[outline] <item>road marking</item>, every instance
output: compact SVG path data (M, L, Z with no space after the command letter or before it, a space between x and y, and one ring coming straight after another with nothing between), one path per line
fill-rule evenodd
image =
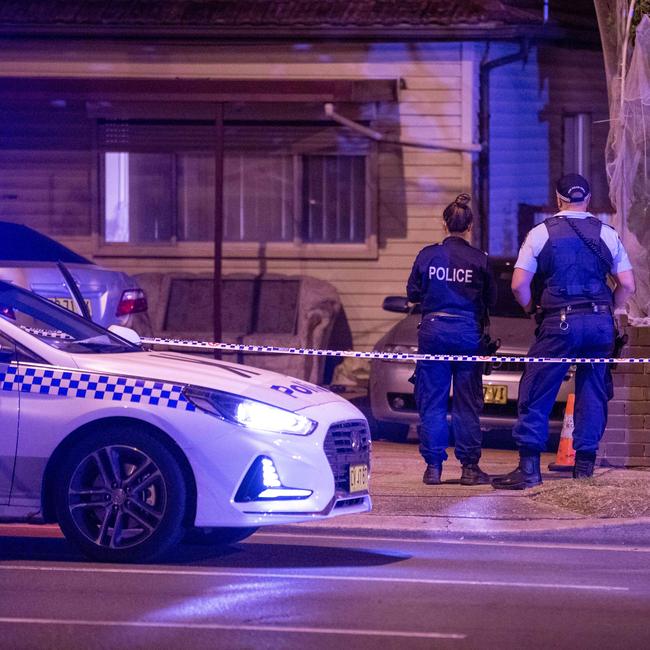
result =
M483 546L528 548L547 549L558 549L588 551L602 551L644 553L650 553L650 547L630 547L593 544L538 542L494 541L465 539L426 538L428 539L363 535L332 535L313 533L280 533L258 532L243 543L249 543L257 538L264 537L316 539L336 540L373 541L424 544L470 545Z
M428 585L445 585L532 588L595 591L629 591L628 587L601 585L558 583L546 583L442 579L385 577L373 576L348 576L317 574L295 574L267 572L221 571L211 570L128 568L50 566L0 565L0 570L11 571L27 571L47 573L92 573L206 577L233 577L296 580L322 580L326 581L390 583Z
M467 635L455 633L429 632L415 632L391 630L348 629L287 626L257 625L244 624L196 623L129 621L66 619L0 617L0 624L57 625L119 627L169 629L216 630L263 632L361 636L402 637L407 638L442 639L464 640Z

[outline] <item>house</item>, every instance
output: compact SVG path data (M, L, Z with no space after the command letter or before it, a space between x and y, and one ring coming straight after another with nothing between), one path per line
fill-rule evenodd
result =
M592 178L595 210L609 212L603 155L608 115L604 69L592 4L580 0L567 9L559 1L429 0L177 0L16 2L0 0L0 218L27 224L57 238L89 258L132 274L148 272L303 274L330 281L341 296L355 349L368 350L396 320L380 308L384 295L401 294L414 256L423 245L442 239L441 211L459 192L470 190L481 219L476 240L496 256L514 257L523 234L542 213L554 210L553 180L565 171L579 171ZM340 116L395 142L380 142L336 121L324 110L327 103Z

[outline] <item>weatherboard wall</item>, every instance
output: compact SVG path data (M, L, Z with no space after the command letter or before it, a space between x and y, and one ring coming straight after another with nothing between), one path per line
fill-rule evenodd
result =
M300 79L323 78L342 79L393 78L402 80L399 103L378 106L375 126L396 135L415 140L472 141L475 131L475 94L476 76L474 50L458 44L426 44L322 45L306 46L274 45L238 47L158 45L145 48L134 44L98 44L91 49L81 43L70 42L63 48L37 42L19 47L4 42L0 54L4 75L23 76ZM277 259L233 258L225 246L223 272L261 272L309 275L330 281L340 293L356 347L368 350L399 317L381 310L383 296L402 293L415 254L424 245L442 239L441 210L458 192L472 189L472 156L468 154L381 146L377 156L376 199L377 254L366 259L345 259L333 246L331 259ZM210 274L213 260L205 253L166 257L162 247L159 257L142 257L134 247L133 255L110 256L104 247L100 256L96 167L89 163L87 152L50 149L47 153L26 148L12 150L10 142L4 142L0 154L0 195L4 196L0 203L0 217L39 225L55 222L57 211L71 211L90 227L90 235L58 237L74 249L104 265L132 273L181 271Z

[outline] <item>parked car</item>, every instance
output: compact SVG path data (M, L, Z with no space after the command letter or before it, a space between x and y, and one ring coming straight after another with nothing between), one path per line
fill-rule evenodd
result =
M414 362L372 360L370 365L369 396L372 416L376 421L378 433L404 440L420 422L415 403L413 384L408 381L414 370ZM510 287L513 267L513 262L493 262L492 266L498 289L498 302L491 316L491 337L501 339L501 345L496 356L526 356L534 336L535 324L514 300ZM484 407L480 425L484 430L511 429L516 420L519 383L525 363L495 362L488 369L489 374L483 374ZM384 309L408 314L379 340L374 349L381 352L417 353L417 326L421 317L419 305L410 305L406 297L392 296L384 300ZM549 421L550 432L556 434L560 432L568 394L573 390L573 369L565 377Z
M367 421L355 406L327 389L270 371L199 356L142 349L135 331L113 325L111 332L45 299L12 284L0 281L0 521L58 522L65 536L90 558L106 561L145 561L169 553L188 532L221 543L243 539L260 526L317 520L369 510L370 433Z
M105 328L113 324L134 328L144 335L151 334L151 329L147 314L147 302L145 294L134 278L125 273L104 268L79 255L55 240L27 226L0 220L0 279L8 281L33 291L69 310L83 313Z

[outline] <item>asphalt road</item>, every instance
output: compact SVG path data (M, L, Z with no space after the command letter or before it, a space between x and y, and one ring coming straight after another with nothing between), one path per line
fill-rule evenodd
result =
M445 540L403 540L379 537L303 535L264 532L219 553L210 548L184 547L175 560L163 565L108 565L87 563L61 539L0 537L0 647L5 648L237 648L383 648L527 648L650 648L650 547L598 546L547 542L516 542Z

